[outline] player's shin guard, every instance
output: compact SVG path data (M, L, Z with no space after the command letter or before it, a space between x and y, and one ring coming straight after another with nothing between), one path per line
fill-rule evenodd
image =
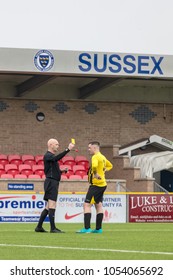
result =
M41 228L43 223L45 219L48 214L48 210L45 208L42 212L40 216L39 221L37 227L40 228Z
M85 229L89 229L90 227L91 213L85 213L84 216L84 225Z
M102 228L103 214L104 213L98 213L96 217L96 229L98 230Z

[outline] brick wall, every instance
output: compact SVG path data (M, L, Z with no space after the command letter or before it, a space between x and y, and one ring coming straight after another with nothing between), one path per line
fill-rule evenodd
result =
M88 183L86 180L78 181L63 180L60 182L59 191L60 192L87 192L89 184ZM44 190L43 186L44 184L43 180L28 180L30 181L26 180L19 179L15 179L15 183L19 184L28 183L30 183L34 185L34 189L33 192L39 193L41 192L42 194ZM115 192L116 190L116 184L118 181L121 187L120 191L124 191L125 190L126 182L125 180L107 180L107 187L106 192ZM8 184L10 183L14 183L14 181L9 180L5 179L7 180L0 179L1 185L0 189L0 193L6 193L7 191L10 193L18 193L18 191L8 191ZM25 191L23 192L28 193L30 193L31 192Z
M87 147L89 141L96 139L106 146L110 146L117 144L123 145L141 138L148 137L154 133L173 141L173 105L153 104L128 103L106 102L102 101L98 102L80 101L60 101L16 99L0 99L0 125L1 129L0 140L0 152L5 154L14 153L25 154L29 153L36 154L43 154L46 149L46 144L48 139L54 137L58 139L63 150L70 141L71 137L76 138L77 146L79 153L88 156ZM36 121L36 115L39 111L45 113L45 120L41 122ZM75 155L77 153L71 152Z

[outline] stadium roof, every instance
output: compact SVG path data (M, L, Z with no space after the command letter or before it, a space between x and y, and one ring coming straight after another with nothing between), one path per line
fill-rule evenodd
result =
M173 87L172 56L162 56L131 54L103 53L83 52L46 50L24 49L18 49L0 48L0 82L13 83L15 91L12 97L15 97L19 98L39 87L46 84L67 85L65 84L71 85L76 88L76 99L88 99L94 94L106 88L120 87L125 86L137 86L146 87L148 86ZM74 100L74 94L72 98Z

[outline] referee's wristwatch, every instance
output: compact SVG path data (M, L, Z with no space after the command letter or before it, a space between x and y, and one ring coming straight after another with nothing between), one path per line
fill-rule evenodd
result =
M66 152L70 151L69 148L66 148L65 150Z

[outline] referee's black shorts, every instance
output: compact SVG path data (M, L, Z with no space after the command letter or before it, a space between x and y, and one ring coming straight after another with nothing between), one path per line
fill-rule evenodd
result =
M59 181L55 180L51 178L46 178L44 184L44 193L45 191L43 199L46 201L50 200L57 201L58 193L59 185Z
M90 203L92 199L94 199L94 203L98 204L98 203L103 201L103 195L107 187L108 186L100 187L94 185L90 185L88 191L86 195L85 201L86 203Z

